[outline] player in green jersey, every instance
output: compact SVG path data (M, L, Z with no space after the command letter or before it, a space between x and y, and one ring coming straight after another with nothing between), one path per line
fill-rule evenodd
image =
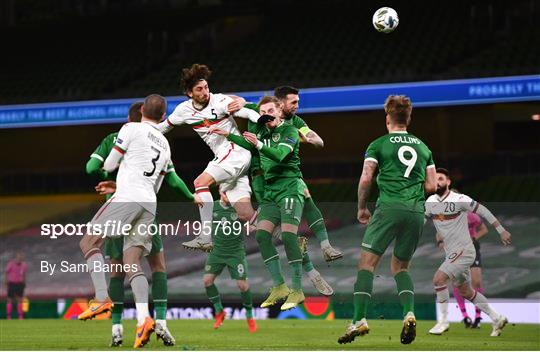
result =
M334 293L333 289L314 266L307 251L307 237L303 236L299 236L299 243L303 254L302 267L317 291L323 295L330 296ZM260 158L258 150L252 150L252 155L250 167L252 192L258 204L263 204L264 192L265 184L264 173L260 165ZM326 228L322 214L318 211L318 219L308 218L308 223L315 234L324 235L328 239L326 232ZM338 259L342 257L342 253L336 250L330 246L328 240L326 240L328 246L324 247L323 253L326 260L329 261ZM307 124L300 118L296 116L294 119L284 121L290 123L298 129L302 127L306 128ZM248 131L256 134L259 128L258 125L249 121L248 124ZM245 107L259 112L258 104L248 103ZM304 184L304 196L309 193L306 186ZM312 202L311 197L308 201ZM282 281L278 278L277 282ZM280 234L280 231L274 231L276 232ZM304 215L306 211L304 207Z
M263 97L259 103L260 112L269 122L256 128L256 133L250 132L244 132L243 137L235 135L220 129L213 128L212 133L223 135L233 142L249 150L260 150L260 165L263 172L265 184L264 194L257 220L257 227L256 238L266 265L271 274L274 283L269 296L260 307L270 306L286 298L285 302L281 307L281 311L293 308L304 301L304 295L301 287L302 253L298 244L297 233L303 209L305 184L301 177L299 152L299 135L297 129L283 120L281 106L278 99L274 97ZM291 270L292 284L292 291L288 288L284 281L279 261L279 256L275 247L272 242L272 233L275 227L281 224L282 238Z
M156 316L156 335L168 346L173 346L176 341L167 328L166 323L167 295L167 278L163 246L161 236L152 236L152 249L146 258L152 271L152 294ZM115 177L102 170L103 163L116 143L118 132L107 135L92 154L86 165L86 172L97 177L102 180L96 187L96 191L109 199L116 190ZM109 287L110 297L113 301L112 320L112 336L111 347L121 346L123 341L123 328L121 321L123 311L124 291L124 272L111 271L110 276ZM123 238L115 238L107 237L105 241L105 248L106 256L110 258L112 264L123 264ZM180 194L192 201L198 202L182 180L174 171L172 164L165 177L165 181ZM140 122L142 101L131 104L128 115L128 122Z
M404 320L400 339L402 344L410 344L416 337L416 320L414 314L414 290L413 283L408 271L410 261L414 253L423 229L425 193L433 193L436 189L436 173L431 151L420 139L408 133L406 128L410 125L412 106L410 99L404 96L390 96L385 100L386 124L389 133L373 141L368 147L365 157L363 169L358 188L358 219L361 224L368 224L362 243L362 247L358 267L357 280L354 286L354 317L345 334L338 339L339 344L353 342L356 336L362 336L370 332L366 319L367 306L371 298L373 286L373 273L388 246L394 241L394 247L391 263L391 271L396 282L398 295L403 308ZM377 184L379 189L379 196L373 218L367 207L367 201L375 173L378 168Z
M213 249L209 254L205 266L205 272L203 279L207 296L214 306L215 316L215 320L214 329L220 328L226 315L221 300L219 292L214 282L226 266L232 279L236 280L241 296L242 303L246 311L246 317L249 331L253 333L257 331L256 323L253 317L253 311L252 294L249 287L248 278L248 271L243 231L244 227L235 210L231 205L225 193L220 192L221 199L214 202L213 215Z

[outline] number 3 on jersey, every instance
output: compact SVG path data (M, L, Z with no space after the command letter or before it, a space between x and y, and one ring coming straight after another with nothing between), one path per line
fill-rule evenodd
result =
M401 146L398 150L398 157L399 161L407 167L405 171L404 176L405 178L409 178L410 174L416 163L417 159L417 153L414 148L413 148L409 146ZM410 158L406 158L405 155L406 151L410 154Z
M154 173L156 169L156 163L159 159L161 152L160 150L152 146L151 149L158 154L154 157L156 158L151 159L151 161L153 165L153 169L150 171L144 171L144 176L149 177L151 177Z

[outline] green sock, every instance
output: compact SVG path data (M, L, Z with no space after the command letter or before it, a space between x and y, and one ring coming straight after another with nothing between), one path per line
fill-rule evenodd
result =
M411 276L408 271L402 271L394 276L396 282L399 299L401 304L403 308L403 317L409 312L414 312L414 287Z
M320 242L328 240L328 236L323 216L311 197L310 197L305 200L304 211L303 213L310 228L312 230L319 241Z
M302 261L302 266L305 273L309 272L314 269L314 266L310 259L308 254L307 251L303 254Z
M109 295L114 305L112 311L112 324L121 324L124 302L124 277L111 277L109 283Z
M253 311L252 294L250 290L248 289L247 291L243 292L241 292L241 299L243 307L246 309L246 318L248 319L253 318Z
M166 320L167 308L167 274L164 272L154 272L152 275L152 296L154 305L155 315L156 320Z
M207 296L213 305L214 306L215 314L217 314L224 310L221 301L219 292L216 286L212 285L205 288Z
M365 270L359 270L357 273L357 280L354 286L354 295L353 299L354 305L354 309L353 324L362 319L366 318L367 310L368 305L370 301L373 288L373 273L369 271Z
M279 255L275 247L272 242L272 236L269 232L262 230L257 230L256 235L256 239L258 243L262 257L264 261L265 265L271 276L274 286L277 286L284 283L284 280L279 260Z
M282 240L284 244L286 254L291 272L292 288L294 290L301 290L301 281L302 265L303 257L298 243L297 234L290 232L282 232Z

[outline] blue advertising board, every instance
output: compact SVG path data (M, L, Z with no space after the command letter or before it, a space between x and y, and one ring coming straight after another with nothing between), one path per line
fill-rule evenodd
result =
M414 107L429 107L531 101L540 101L540 74L536 75L422 82L366 85L339 87L302 89L300 96L301 100L299 114L327 112L356 111L382 109L386 97L391 94L402 94L411 97ZM141 99L131 98L127 99L104 100L0 106L0 128L13 128L101 124L120 123L126 121L128 109L132 102ZM271 90L254 92L233 93L255 102L264 94L271 94ZM175 106L187 98L182 96L168 97L168 113L172 112Z

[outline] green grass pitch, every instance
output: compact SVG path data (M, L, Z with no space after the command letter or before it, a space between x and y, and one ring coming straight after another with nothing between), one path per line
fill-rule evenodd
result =
M142 349L153 350L171 349L178 350L320 350L324 349L335 350L507 350L540 350L540 325L520 324L508 324L500 337L490 337L491 325L486 323L478 330L465 329L461 324L452 324L449 332L441 336L431 336L427 332L435 322L429 321L419 321L417 339L409 346L399 344L399 336L402 322L394 320L373 320L369 322L371 331L367 336L359 337L351 344L339 345L336 339L344 332L348 322L344 320L327 321L321 320L267 320L258 322L259 331L253 335L248 332L245 321L225 321L221 328L217 330L212 329L213 322L208 320L177 320L168 322L168 327L177 339L177 346L166 348L152 336L151 342ZM111 325L110 321L91 321L37 320L12 321L0 320L0 349L5 350L33 349L38 350L90 350L109 349ZM120 349L131 349L134 339L135 320L124 321L124 346Z

